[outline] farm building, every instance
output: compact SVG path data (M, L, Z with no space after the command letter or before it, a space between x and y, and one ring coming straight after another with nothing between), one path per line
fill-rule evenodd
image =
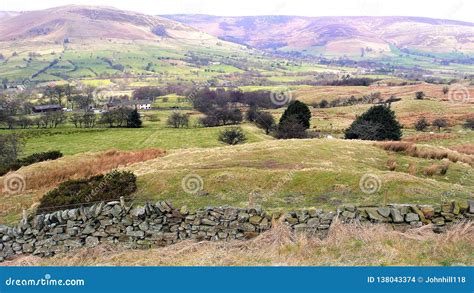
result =
M154 103L150 100L132 100L118 99L110 98L106 105L107 110L110 110L122 107L129 108L131 108L139 110L150 110L152 107L152 103Z
M63 108L59 105L55 104L51 104L47 105L43 105L33 106L32 109L33 112L36 113L52 112L61 111L62 109Z

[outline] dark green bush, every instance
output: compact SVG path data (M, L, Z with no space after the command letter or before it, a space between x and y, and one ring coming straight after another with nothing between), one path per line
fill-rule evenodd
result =
M30 165L36 163L49 160L54 160L59 158L63 156L63 154L59 151L47 151L49 152L35 153L22 159L18 159L10 164L0 166L0 176L4 175L10 171L15 171L21 168L21 167Z
M105 175L99 175L88 178L73 180L69 180L62 183L56 188L50 191L44 195L37 210L37 214L59 210L68 209L84 206L88 206L100 201L105 201L103 202L118 200L122 197L128 198L137 189L136 182L136 177L133 173L126 171L122 172L114 171Z
M384 105L380 105L376 106L373 106L355 120L345 132L345 138L348 139L375 140L400 140L402 135L401 126L397 120L394 112L388 107Z

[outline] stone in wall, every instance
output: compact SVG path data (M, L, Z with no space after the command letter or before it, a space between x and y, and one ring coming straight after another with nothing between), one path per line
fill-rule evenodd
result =
M243 240L255 237L271 228L273 218L280 218L279 214L270 215L258 207L245 209L230 207L210 207L191 212L185 207L176 210L169 202L164 201L133 207L122 200L118 202L100 203L87 207L82 207L29 217L25 215L17 227L0 226L0 262L23 253L46 257L84 247L94 247L101 243L118 244L131 248L145 248L169 245L185 239L193 239L199 241L216 241ZM433 224L435 232L443 232L447 225L464 220L472 220L474 216L474 201L458 202L453 201L439 206L419 205L390 205L382 207L358 207L351 205L344 206L335 211L324 212L320 209L311 209L289 212L283 215L281 220L294 231L307 233L321 237L325 237L333 220L337 217L344 223L358 222L363 223L384 223L396 226L417 227L426 224Z

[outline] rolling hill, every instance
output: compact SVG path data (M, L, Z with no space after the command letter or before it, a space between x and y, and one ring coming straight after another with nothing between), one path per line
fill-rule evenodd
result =
M188 73L193 69L200 58L209 58L233 54L248 54L248 50L244 46L220 40L215 37L188 26L169 19L105 7L69 5L50 9L12 14L2 13L3 17L0 17L0 55L0 77L12 80L27 79L34 81L43 81L76 78L112 77L127 74L132 75L167 74L171 71L175 74L183 74L183 69Z
M394 49L418 51L433 53L463 53L470 54L474 53L474 23L446 20L415 17L315 17L281 16L224 17L204 15L167 15L166 17L189 25L223 39L263 49L275 49L281 51L294 51L317 55L379 56L385 54L394 53Z

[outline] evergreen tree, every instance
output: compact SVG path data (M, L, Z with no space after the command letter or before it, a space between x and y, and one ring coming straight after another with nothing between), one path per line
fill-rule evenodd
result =
M402 135L401 126L397 120L394 112L388 107L384 105L379 105L372 107L356 119L346 131L345 136L346 139L378 140L400 140Z
M140 115L136 109L132 111L129 114L127 121L127 127L130 128L140 128L142 125L142 123Z
M302 125L307 130L310 126L311 113L307 105L302 102L296 100L291 102L290 103L280 119L279 124L283 125L285 121L289 119L290 117L294 116L297 122Z

